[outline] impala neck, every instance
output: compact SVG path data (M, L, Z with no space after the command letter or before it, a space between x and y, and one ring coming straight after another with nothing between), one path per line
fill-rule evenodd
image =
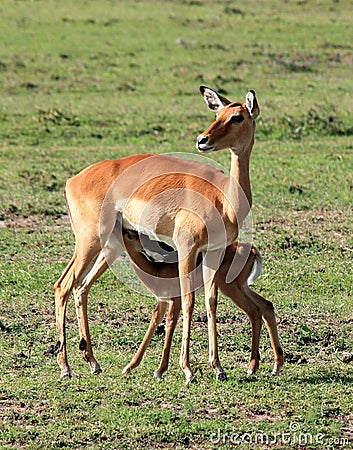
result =
M227 196L230 203L234 209L233 216L235 211L237 221L241 223L250 211L252 203L252 197L250 180L249 169L250 156L253 144L253 140L248 148L243 150L240 155L237 155L234 150L230 149L231 155L231 164L229 185L227 191Z

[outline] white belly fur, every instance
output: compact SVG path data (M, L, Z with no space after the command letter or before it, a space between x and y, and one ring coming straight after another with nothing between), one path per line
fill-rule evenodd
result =
M153 230L144 227L138 224L135 224L131 222L125 217L123 217L122 224L123 228L125 229L134 231L140 234L146 235L150 240L153 240L165 243L171 247L176 251L176 247L174 241L168 236L158 234Z

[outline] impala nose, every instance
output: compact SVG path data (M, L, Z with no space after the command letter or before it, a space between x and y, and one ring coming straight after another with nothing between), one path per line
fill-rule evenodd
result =
M208 137L202 137L201 139L197 138L197 141L198 145L203 145L207 144L208 140Z
M199 135L196 140L196 147L198 150L198 151L203 153L213 151L215 147L215 145L209 145L209 139L207 136Z

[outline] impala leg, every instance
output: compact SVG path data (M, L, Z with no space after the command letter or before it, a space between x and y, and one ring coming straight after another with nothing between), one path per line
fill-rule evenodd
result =
M183 321L182 343L179 364L185 375L186 379L186 384L190 383L194 379L194 375L191 369L190 362L190 346L191 324L192 316L194 308L194 294L193 292L187 295L183 295L182 301Z
M168 304L167 302L163 301L159 301L152 315L149 327L143 339L137 352L134 356L129 364L125 366L122 372L124 374L129 374L133 369L139 365L149 344L156 329L160 324L165 314Z
M79 346L79 350L81 350L83 359L89 364L91 373L96 374L100 373L101 371L99 364L94 357L91 342L88 320L88 310L87 306L88 300L88 295L91 287L96 280L107 270L108 266L104 253L102 251L97 258L91 270L83 279L79 280L78 284L73 290L80 337Z
M247 315L251 324L252 335L251 338L251 354L249 366L247 373L248 375L252 375L256 373L259 367L260 363L260 354L259 350L261 329L262 329L262 315L260 310L258 306L252 301L252 297L245 292L243 286L237 286L234 290L234 296L232 296L232 299Z
M274 375L279 375L281 369L284 363L284 359L283 350L280 343L276 318L275 316L273 304L255 292L249 289L252 299L257 305L260 308L262 316L269 334L275 362L274 367L272 373Z
M252 375L256 373L259 367L260 361L260 353L259 351L260 337L262 325L262 317L260 311L256 307L252 310L247 312L249 319L251 323L252 334L251 345L251 355L249 367L247 373L248 375Z
M175 328L177 324L180 315L181 305L181 301L180 297L176 297L169 302L169 307L166 322L166 330L165 341L161 361L159 367L154 374L154 378L160 379L168 368L170 352L171 344Z
M185 375L186 379L186 384L190 383L194 378L194 375L191 369L190 362L190 345L191 323L195 300L195 294L193 290L193 283L194 271L196 267L196 252L192 256L191 251L188 256L179 259L179 274L182 297L183 326L181 350L179 364ZM179 256L187 253L187 251L184 253L178 249Z
M241 309L246 313L251 323L252 332L251 353L251 358L248 371L248 374L253 374L258 370L260 358L259 349L259 341L262 322L262 317L260 308L252 300L251 293L247 294L242 283L245 283L248 274L245 270L245 280L240 276L232 282L228 284L224 281L222 270L219 279L219 286L223 294L227 296Z
M203 264L203 272L205 292L205 301L207 313L208 325L209 349L209 363L215 372L217 380L222 381L227 381L227 376L220 363L218 349L217 331L216 322L216 317L218 298L218 288L216 276L217 260L219 257L219 253L209 256L205 255L205 260Z
M221 365L219 357L216 321L217 304L218 302L217 288L215 287L210 291L208 291L211 297L206 298L206 306L208 322L209 348L209 363L215 372L217 380L222 381L227 381L227 376Z
M107 246L102 250L101 250L92 267L87 273L78 280L77 286L74 287L73 291L75 300L77 319L78 321L80 337L79 348L81 350L83 359L89 364L91 373L96 374L100 373L101 369L93 354L89 329L87 305L89 292L91 287L98 278L106 271L110 264L112 264L122 252L122 247L115 241L113 246Z
M61 378L71 378L71 370L68 364L67 358L66 339L65 325L66 319L66 308L69 297L72 290L73 280L72 274L75 263L76 257L74 256L68 265L55 285L55 297L56 319L57 341L55 348L55 352L57 356L57 362L61 370Z
M55 285L56 324L57 334L56 352L58 364L61 370L61 378L71 378L71 370L67 361L66 338L65 324L66 320L66 308L70 293L77 288L78 280L86 274L92 266L97 256L97 252L94 246L87 251L84 247L82 252L78 245L74 256Z

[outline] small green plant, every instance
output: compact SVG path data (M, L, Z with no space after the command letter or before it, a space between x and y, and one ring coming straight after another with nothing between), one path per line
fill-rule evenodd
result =
M335 111L335 106L327 107L323 108L318 108L320 107L310 108L309 111L303 117L299 118L290 117L290 116L284 118L284 122L288 125L291 136L295 139L299 139L309 135L332 136L351 136L353 133L353 126L345 123L340 119ZM331 112L327 116L327 108Z
M56 108L45 110L39 109L37 113L37 121L44 124L48 129L49 124L59 126L63 124L74 126L80 126L80 119L76 116L66 114Z

